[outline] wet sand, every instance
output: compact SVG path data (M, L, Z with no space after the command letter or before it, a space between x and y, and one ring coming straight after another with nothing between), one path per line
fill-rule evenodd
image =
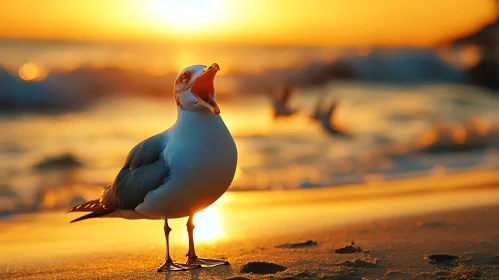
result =
M160 274L155 270L164 260L164 240L161 221L128 221L117 219L97 219L69 225L73 215L59 212L20 215L0 220L0 279L192 279L244 277L251 279L267 279L271 277L296 279L499 279L499 173L495 171L460 173L355 186L287 191L233 192L227 194L213 206L196 217L197 254L203 257L224 258L230 261L230 266ZM171 221L172 258L183 262L187 246L184 218ZM250 262L267 262L282 266L286 270L266 275L245 273L239 271L265 271L261 264L246 266Z

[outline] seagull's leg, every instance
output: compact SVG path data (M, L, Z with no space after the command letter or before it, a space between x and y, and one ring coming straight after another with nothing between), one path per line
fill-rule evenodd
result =
M199 265L202 267L213 267L222 265L229 264L229 262L224 260L208 259L204 258L200 258L196 256L194 245L193 231L195 227L193 221L193 216L191 215L188 220L186 225L189 237L189 249L187 255L188 259L187 264L190 265Z
M170 256L169 249L169 233L171 232L171 228L169 227L167 219L165 219L164 227L164 231L166 240L166 260L164 264L157 270L158 272L173 271L178 271L191 269L200 267L200 265L194 265L184 264L174 263L171 258Z

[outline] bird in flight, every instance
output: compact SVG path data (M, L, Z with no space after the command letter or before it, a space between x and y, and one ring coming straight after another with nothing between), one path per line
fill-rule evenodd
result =
M289 100L292 93L292 89L290 84L286 84L282 86L275 88L271 95L272 101L273 110L273 114L274 118L285 117L290 116L296 113L298 110L289 106Z
M118 217L128 219L164 219L164 231L166 242L166 261L157 271L167 271L184 270L201 267L212 267L229 263L227 261L201 258L196 255L193 234L194 225L193 218L194 214L209 206L225 193L234 178L237 161L237 149L232 137L220 115L220 110L216 100L214 81L215 75L220 69L218 64L214 63L209 66L195 65L188 67L181 72L176 79L173 91L178 113L176 123L168 129L139 143L129 153L122 168L111 185L106 188L99 199L92 200L72 207L68 212L91 212L72 221L76 222L91 218ZM186 263L173 262L169 253L169 234L171 230L168 224L168 219L189 217L186 225L189 238L189 246Z
M351 134L345 131L335 124L334 117L336 110L338 106L338 100L333 100L326 109L324 106L324 97L321 96L317 102L313 113L310 117L315 120L318 121L322 128L325 132L332 136L339 136L347 138L351 138L352 136Z

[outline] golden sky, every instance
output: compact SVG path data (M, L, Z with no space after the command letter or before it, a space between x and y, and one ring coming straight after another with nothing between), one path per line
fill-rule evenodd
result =
M393 0L207 0L24 0L4 0L0 12L0 37L94 40L132 40L137 39L166 40L177 42L196 41L222 43L277 44L320 45L398 45L427 46L460 35L468 33L495 19L498 11L495 0L421 0L415 1Z

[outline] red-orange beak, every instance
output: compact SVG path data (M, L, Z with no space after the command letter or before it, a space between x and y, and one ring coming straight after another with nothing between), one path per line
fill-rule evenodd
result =
M214 87L214 80L216 73L221 69L217 63L214 63L204 69L202 74L194 81L191 87L191 92L194 93L199 100L199 104L211 110L215 114L219 114L220 110L215 100L214 95L215 90Z

